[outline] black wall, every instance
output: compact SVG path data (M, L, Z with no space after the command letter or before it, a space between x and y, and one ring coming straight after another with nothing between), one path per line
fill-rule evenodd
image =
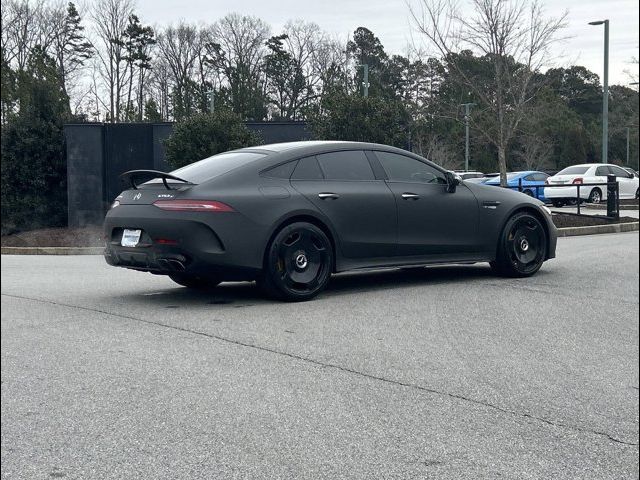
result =
M70 227L80 227L102 223L106 210L113 200L124 188L120 183L119 175L127 170L142 169L168 170L163 142L172 132L173 123L141 123L119 124L84 123L64 125L67 154L68 206L68 222ZM247 122L247 128L260 134L264 144L311 139L310 134L304 122Z

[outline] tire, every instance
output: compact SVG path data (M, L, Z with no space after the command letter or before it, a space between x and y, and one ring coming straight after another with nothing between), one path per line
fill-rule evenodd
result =
M547 249L547 236L546 231L541 222L536 216L525 212L521 212L514 215L508 220L498 240L496 260L490 263L495 272L501 275L511 277L527 277L536 273L541 267L546 257Z
M334 258L333 248L331 242L325 233L315 225L304 222L298 222L283 227L273 238L266 249L263 270L257 283L269 297L286 301L304 301L312 299L326 287L332 273Z
M588 199L588 203L598 204L601 203L602 199L602 191L598 188L594 188L590 193Z
M534 197L534 194L532 190L531 190L528 189L523 191L524 194L530 197Z
M640 187L638 190L637 188L635 195L635 199L639 199L640 197Z
M183 274L170 274L169 278L179 285L192 289L202 290L215 288L221 281L221 280L213 278L208 278L189 275Z
M552 205L556 208L561 208L566 204L563 201L555 200L553 202L552 200Z

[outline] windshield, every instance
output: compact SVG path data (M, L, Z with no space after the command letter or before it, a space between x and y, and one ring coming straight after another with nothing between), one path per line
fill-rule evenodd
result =
M173 175L192 183L198 184L220 175L224 174L238 167L246 164L258 159L267 154L251 152L229 152L219 154L193 163L170 172ZM154 179L145 183L161 183L163 179Z
M591 167L577 166L571 166L573 167L568 167L559 172L557 175L578 175L586 173L589 169Z

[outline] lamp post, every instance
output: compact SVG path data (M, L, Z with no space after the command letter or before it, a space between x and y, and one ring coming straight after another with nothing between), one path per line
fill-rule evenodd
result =
M465 171L469 171L469 160L470 156L469 139L469 130L470 108L476 105L475 103L466 103L459 105L465 108L465 167Z
M603 115L602 162L604 163L608 163L608 79L609 57L609 19L604 20L589 22L590 25L604 25L604 63L603 86Z

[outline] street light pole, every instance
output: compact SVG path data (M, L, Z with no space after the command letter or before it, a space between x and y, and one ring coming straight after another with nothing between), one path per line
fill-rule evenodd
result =
M608 164L608 89L609 50L609 19L604 20L589 22L590 25L604 25L604 63L603 86L603 115L602 162Z
M468 172L469 170L469 162L470 156L469 139L470 135L469 126L470 112L470 108L476 104L474 103L467 103L459 105L465 107L465 171Z

